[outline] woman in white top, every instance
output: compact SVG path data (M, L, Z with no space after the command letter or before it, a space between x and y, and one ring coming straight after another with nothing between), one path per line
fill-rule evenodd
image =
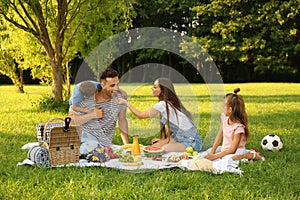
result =
M135 108L127 101L123 99L118 99L119 103L123 104L127 104L128 107L134 115L141 119L153 117L159 115L161 116L161 124L160 139L152 139L153 146L159 147L163 148L165 152L184 152L187 147L191 146L194 150L199 152L202 147L202 140L192 119L190 112L186 110L177 96L174 88L173 84L170 79L166 78L158 78L154 83L152 90L152 96L158 97L159 101L151 108L143 112L140 111Z

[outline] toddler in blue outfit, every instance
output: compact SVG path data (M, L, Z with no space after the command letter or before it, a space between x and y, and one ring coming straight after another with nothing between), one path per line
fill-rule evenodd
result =
M76 85L75 86L69 101L70 108L68 109L71 111L79 112L84 113L88 113L93 111L93 110L80 106L80 103L86 99L93 98L96 92L101 90L102 89L100 83L95 81L84 81L80 83L79 83Z

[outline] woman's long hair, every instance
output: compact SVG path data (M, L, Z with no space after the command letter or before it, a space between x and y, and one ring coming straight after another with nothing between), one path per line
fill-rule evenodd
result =
M226 101L226 106L232 108L232 112L230 113L229 118L232 122L236 123L240 123L244 125L245 127L245 139L248 140L249 140L250 136L250 132L248 128L248 118L245 107L244 101L242 97L243 96L241 96L237 94L240 90L240 88L236 88L234 91L234 93L229 93L225 95Z
M159 98L160 101L164 101L166 104L166 110L168 127L171 127L169 126L170 122L169 119L170 111L169 107L170 105L173 109L177 117L177 112L178 110L185 114L188 118L192 120L192 118L191 114L183 105L179 99L175 91L174 86L171 80L167 78L162 77L157 79L161 92L158 98ZM165 129L165 127L161 122L161 126L160 137L163 138L169 138L172 133L171 132L169 128L167 132Z

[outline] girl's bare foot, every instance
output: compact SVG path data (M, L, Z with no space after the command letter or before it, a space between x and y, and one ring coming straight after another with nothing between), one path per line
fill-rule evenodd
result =
M265 158L256 148L252 148L247 154L250 154L246 157L248 157L248 160L254 160L252 161L256 160L260 160L264 161L265 159Z

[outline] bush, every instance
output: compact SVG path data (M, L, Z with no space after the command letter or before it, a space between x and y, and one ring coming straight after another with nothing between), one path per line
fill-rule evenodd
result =
M68 113L69 107L69 100L64 100L61 102L55 101L55 99L53 97L49 96L43 96L35 102L34 105L35 108L40 111L50 111L61 112Z

